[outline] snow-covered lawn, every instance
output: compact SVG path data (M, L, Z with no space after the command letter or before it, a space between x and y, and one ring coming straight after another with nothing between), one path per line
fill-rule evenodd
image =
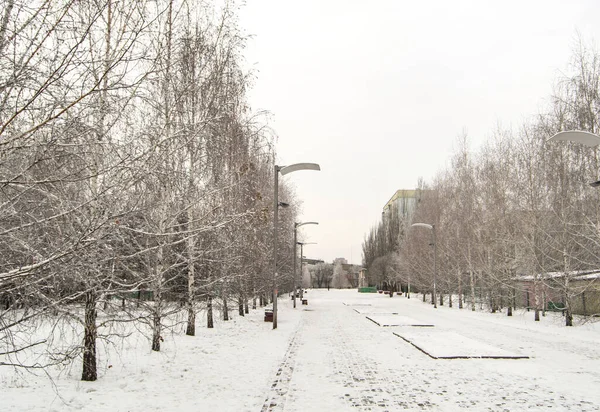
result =
M462 409L500 411L540 410L545 409L583 411L600 409L600 322L587 322L567 329L560 314L550 313L539 322L533 322L533 312L517 311L513 317L441 306L437 309L415 298L358 293L354 290L310 290L308 306L291 307L291 302L286 296L279 299L279 328L272 331L272 324L263 322L263 309L258 309L241 318L234 312L233 321L216 323L215 329L205 329L205 318L198 317L196 337L184 336L183 327L166 336L160 353L151 352L148 340L135 330L129 338L101 346L99 381L81 382L79 360L69 368L48 370L52 380L43 374L17 373L11 368L0 368L0 410L15 411L244 411L278 410L295 411L380 410L421 410L454 411ZM398 335L436 356L509 354L530 357L526 359L433 359ZM399 325L383 327L366 318L380 319L380 324ZM416 327L412 324L430 324L434 327Z

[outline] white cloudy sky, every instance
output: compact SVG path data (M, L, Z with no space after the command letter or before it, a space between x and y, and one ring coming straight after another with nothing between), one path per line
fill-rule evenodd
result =
M566 70L579 33L589 43L600 40L600 3L594 0L412 1L390 0L248 0L240 15L240 26L252 36L245 54L257 77L249 98L254 109L266 109L272 113L271 125L278 135L278 162L282 165L300 162L318 162L322 172L303 171L287 175L304 203L300 221L318 221L321 225L302 228L307 240L318 244L306 247L305 256L330 261L337 257L344 257L353 263L361 264L361 244L365 233L378 222L382 208L397 189L415 189L419 176L428 181L445 166L458 136L464 129L475 146L486 139L496 126L514 127L544 108L552 92L553 82Z

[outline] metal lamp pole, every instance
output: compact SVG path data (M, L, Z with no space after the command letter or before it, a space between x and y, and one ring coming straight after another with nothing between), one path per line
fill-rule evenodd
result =
M278 177L280 172L282 175L301 170L320 170L320 165L313 163L300 163L287 166L282 166L274 165L274 211L273 234L273 329L277 329L277 297L278 293L277 288L277 268L278 220L278 209L279 205L278 194Z
M294 240L293 249L294 253L293 258L293 307L296 308L296 288L297 290L296 276L297 262L296 264L297 238L297 228L304 225L311 224L318 225L318 222L307 222L299 223L295 222L294 225ZM301 264L302 262L302 251L301 253ZM301 273L302 276L302 270Z
M315 242L297 242L301 247L300 256L300 260L301 276L302 278L303 258L304 258L303 253L303 246L305 245L314 244L318 244ZM303 288L301 288L300 298L301 297L302 299L303 295Z
M436 288L437 266L437 249L436 236L435 225L428 224L424 223L415 223L410 226L413 227L424 227L432 230L432 241L434 249L434 265L433 288L433 300L434 308L437 308L436 295Z

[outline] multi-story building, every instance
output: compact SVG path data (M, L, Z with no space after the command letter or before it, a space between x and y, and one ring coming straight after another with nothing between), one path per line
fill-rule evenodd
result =
M405 222L410 222L413 216L421 197L423 191L419 189L411 190L400 189L396 191L383 208L382 215L383 220L389 217L394 212L396 212L399 219Z

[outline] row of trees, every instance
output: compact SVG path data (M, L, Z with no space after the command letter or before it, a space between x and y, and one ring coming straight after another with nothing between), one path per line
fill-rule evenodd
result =
M272 186L275 154L274 139L261 114L252 112L244 97L252 77L242 69L245 38L238 27L233 2L217 8L207 3L183 0L81 1L4 0L0 20L0 365L27 367L67 362L81 355L83 359L82 380L97 380L96 342L105 327L122 320L146 323L153 351L159 351L172 313L186 311L186 334L194 335L198 310L206 309L208 327L213 327L213 304L218 301L227 320L229 300L237 298L240 316L248 312L249 299L254 307L269 300L273 281L269 261L272 254ZM76 321L79 332L56 353L51 335L29 334L27 328L41 316L56 324ZM281 245L279 283L290 283L293 225L297 210L294 206L281 215ZM22 360L41 346L51 357ZM279 196L294 205L292 192L282 183ZM137 298L137 305L129 312L128 300Z
M487 143L476 152L470 150L466 133L458 139L458 146L448 168L440 172L433 181L425 185L421 200L412 221L436 225L437 285L440 305L446 297L458 296L460 308L468 293L470 307L475 311L476 297L493 311L506 306L510 315L521 292L519 278L526 274L532 279L534 301L530 302L537 320L544 305L542 292L546 287L544 273L557 272L561 275L553 280L559 284L559 298L565 306L566 324L572 325L571 308L575 299L595 287L590 281L575 287L573 275L574 271L597 270L600 266L597 250L600 239L600 191L589 186L588 182L597 180L600 167L598 150L571 143L546 143L549 137L562 130L584 130L597 134L600 124L600 55L581 44L573 57L568 73L557 82L549 109L515 130L495 130ZM401 222L397 243L394 238L398 229L384 222L367 237L363 246L365 263L370 270L381 273L380 262L397 279L423 292L431 292L433 283L433 251L430 231L405 227L408 222Z

